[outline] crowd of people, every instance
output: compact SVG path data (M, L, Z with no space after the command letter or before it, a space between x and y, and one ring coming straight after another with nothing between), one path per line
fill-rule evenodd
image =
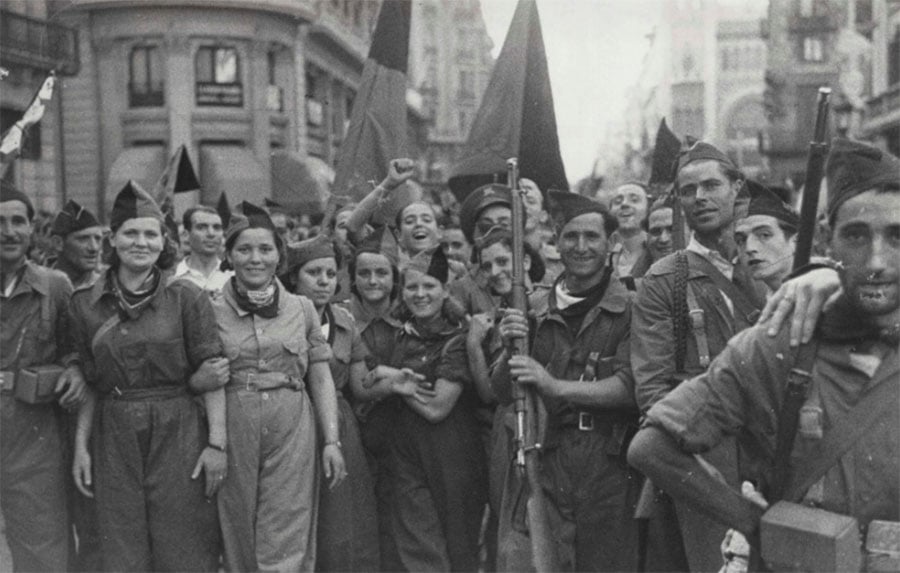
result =
M315 227L308 215L245 202L229 210L197 205L183 213L181 237L173 236L161 206L134 181L117 193L106 227L92 211L70 200L54 217L37 217L27 192L4 182L0 196L0 344L2 355L0 495L5 537L16 571L533 571L530 485L515 465L515 385L532 389L539 398L541 476L553 561L561 571L742 571L759 565L760 518L767 504L783 498L857 518L863 536L871 520L900 521L897 334L900 311L900 160L863 143L836 140L828 162L828 257L791 274L801 220L786 198L745 176L728 156L702 140L683 150L673 168L676 181L662 193L638 181L619 185L602 201L568 192L540 189L530 180L474 188L456 208L416 199L395 213L382 212L415 172L411 159L391 160L387 177L359 202L342 206ZM779 419L793 367L813 372L811 389L803 395L798 437L786 443L793 470L784 477ZM859 420L861 403L881 415L815 475L803 465L830 455L829 431ZM527 310L512 309L514 238L524 236ZM525 227L513 228L512 202L523 198ZM524 339L527 354L512 351Z

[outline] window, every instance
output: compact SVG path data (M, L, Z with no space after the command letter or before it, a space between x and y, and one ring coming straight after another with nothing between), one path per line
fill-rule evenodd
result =
M809 62L820 62L824 61L824 48L822 38L815 36L805 36L802 40L802 60Z
M822 0L797 0L797 12L800 17L805 18L810 18L824 16L826 12L826 6L824 6Z
M216 47L209 46L199 48L195 57L196 99L197 105L206 106L226 106L239 107L243 106L242 87L240 80L240 62L237 50L232 47Z
M164 94L162 76L162 67L159 46L151 45L140 45L132 48L129 61L129 107L158 107L164 105Z

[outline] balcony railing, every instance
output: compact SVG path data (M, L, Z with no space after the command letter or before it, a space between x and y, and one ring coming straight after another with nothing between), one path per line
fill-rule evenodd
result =
M160 107L164 105L164 86L162 81L154 82L129 82L129 106L133 108L140 107Z
M64 75L75 75L79 70L80 66L77 31L62 25L29 17L4 9L0 9L0 53L3 61L47 71L54 70Z

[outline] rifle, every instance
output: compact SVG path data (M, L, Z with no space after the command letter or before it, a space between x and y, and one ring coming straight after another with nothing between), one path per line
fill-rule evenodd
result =
M515 441L516 447L515 464L520 476L526 478L530 492L530 498L526 506L534 567L539 573L559 570L555 562L547 515L546 500L540 481L540 457L541 445L537 430L537 398L534 391L512 383L516 417L516 430ZM522 194L518 184L518 162L515 157L507 160L507 181L511 189L512 233L512 307L526 313L527 309L524 262L524 223L525 215ZM527 355L527 339L515 339L513 347L514 354Z
M793 263L793 270L797 270L809 263L816 228L818 204L822 177L824 172L824 166L829 147L826 138L826 133L831 89L827 87L820 87L817 96L817 113L813 139L810 143L810 147L804 185L800 218L797 241Z

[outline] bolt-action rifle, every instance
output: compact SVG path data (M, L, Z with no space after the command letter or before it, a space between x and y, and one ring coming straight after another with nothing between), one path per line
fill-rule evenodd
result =
M539 572L558 571L548 520L546 500L540 481L540 455L541 447L537 421L537 397L533 389L526 388L514 382L512 386L516 414L515 453L515 465L519 476L526 479L530 493L526 508L534 568ZM518 160L512 157L507 162L507 181L512 191L512 286L511 299L512 307L527 314L524 260L524 220L525 216L522 192L519 188ZM521 338L514 341L512 354L525 356L528 352L528 340Z

